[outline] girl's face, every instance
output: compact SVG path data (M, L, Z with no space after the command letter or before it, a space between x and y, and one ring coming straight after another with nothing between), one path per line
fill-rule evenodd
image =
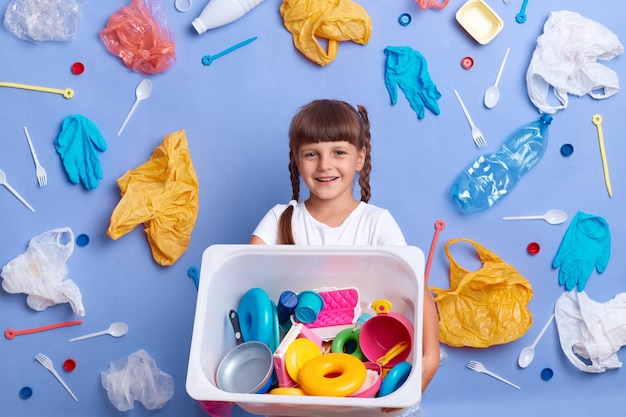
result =
M346 141L325 142L306 144L300 147L297 154L297 163L298 169L305 183L311 194L311 198L316 198L324 200L336 200L342 198L348 198L352 201L352 190L355 173L362 169L365 157L365 148L359 150L353 145Z

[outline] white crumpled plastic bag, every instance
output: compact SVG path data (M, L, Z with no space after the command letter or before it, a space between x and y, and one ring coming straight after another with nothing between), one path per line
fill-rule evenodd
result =
M590 299L586 293L573 290L561 295L556 304L555 311L555 317L562 350L573 365L582 371L592 373L599 373L612 369L620 368L622 364L617 355L617 351L626 344L626 293L621 293L607 302L602 304Z
M161 409L172 398L174 390L173 379L170 375L158 369L155 361L145 350L141 349L131 354L126 358L122 358L110 363L108 369L101 373L101 382L108 395L110 402L120 411L126 411L132 409L135 401L140 401L147 410Z
M66 227L45 232L31 239L26 251L12 260L4 266L0 272L0 276L3 280L2 287L8 293L21 293L28 294L27 301L28 306L37 311L42 311L53 305L69 302L74 313L80 316L84 316L85 312L80 291L76 284L70 279L64 279L68 273L66 262L74 250L74 235L70 228Z
M615 72L597 61L608 61L623 53L624 49L616 35L604 26L575 12L565 10L551 12L544 26L543 34L539 36L526 75L527 88L530 99L540 112L551 114L568 106L568 93L581 97L588 94L595 99L607 98L619 92L619 79ZM551 86L560 105L550 105L546 99Z

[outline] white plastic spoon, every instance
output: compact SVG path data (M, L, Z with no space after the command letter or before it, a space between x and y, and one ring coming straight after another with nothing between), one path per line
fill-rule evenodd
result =
M534 349L537 344L549 326L552 322L555 316L554 312L550 318L534 341L531 345L522 349L518 358L518 364L520 368L525 368L531 363L534 358Z
M71 339L68 341L72 342L102 335L108 334L114 337L120 337L124 335L128 332L128 327L126 323L120 322L115 322L110 325L108 329L103 331L93 333Z
M136 108L139 102L144 100L150 97L152 89L152 82L148 79L144 79L136 86L136 99L134 103L126 117L120 129L117 134L117 136L120 136L125 127Z
M484 97L484 103L487 108L494 108L498 101L500 96L498 88L498 84L504 67L510 50L510 48L507 48L506 52L503 59L495 81L493 85L486 90Z
M533 220L535 219L544 220L548 223L553 225L560 224L564 223L567 219L567 213L561 210L553 210L555 209L547 211L544 215L522 216L503 217L503 220Z

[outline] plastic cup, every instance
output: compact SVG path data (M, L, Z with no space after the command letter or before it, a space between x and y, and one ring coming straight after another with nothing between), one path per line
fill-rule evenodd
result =
M309 290L305 290L298 294L298 303L295 310L295 317L301 322L306 324L315 322L324 304L322 297L317 292Z
M277 310L279 323L282 324L288 321L290 316L294 311L298 303L298 296L294 292L290 291L285 291L280 295Z

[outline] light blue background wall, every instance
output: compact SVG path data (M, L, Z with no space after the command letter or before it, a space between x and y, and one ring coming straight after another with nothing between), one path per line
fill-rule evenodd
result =
M87 313L82 326L0 341L0 414L28 416L117 415L100 384L100 374L111 362L144 348L175 381L175 395L163 410L150 412L137 403L131 415L194 416L204 415L184 390L197 289L185 273L190 266L199 266L203 249L215 243L245 243L262 215L275 203L290 199L286 137L289 122L298 107L316 98L336 98L367 106L370 114L373 140L372 203L390 209L411 243L428 254L437 218L447 222L434 254L430 285L448 287L448 263L442 247L451 238L466 237L482 243L515 267L532 283L535 295L529 306L536 323L523 338L506 345L483 349L443 347L447 357L422 400L424 416L568 415L615 414L625 407L623 369L599 375L583 374L570 364L560 350L554 324L540 342L534 362L524 371L516 366L518 352L535 339L562 291L551 263L569 223L554 227L540 221L504 222L502 216L542 213L551 208L565 209L571 217L579 210L605 217L612 230L612 259L604 275L593 274L586 289L591 298L603 303L624 290L626 227L623 221L626 186L624 165L626 122L623 92L605 101L572 97L568 108L555 115L545 157L501 204L481 213L464 215L452 203L447 192L456 175L481 154L471 141L469 129L452 91L457 88L488 142L485 152L495 151L514 129L539 117L526 92L525 72L549 11L569 9L602 23L626 41L621 2L529 1L526 24L514 22L522 0L506 5L500 0L487 0L504 21L504 30L488 45L479 45L455 22L455 13L464 2L453 0L442 10L421 10L412 0L361 0L373 21L372 38L366 46L341 42L336 60L322 69L297 52L278 12L280 1L267 0L239 21L199 36L190 25L206 3L196 0L189 13L177 13L171 0L162 3L176 38L177 63L167 72L149 77L154 84L151 98L140 104L121 137L115 136L134 99L134 90L141 78L106 51L97 34L125 1L85 1L84 18L76 41L32 44L14 37L4 28L0 31L0 80L76 90L75 98L67 100L58 95L0 88L0 165L11 183L37 210L32 214L5 190L0 188L0 265L23 253L31 237L65 225L92 238L88 246L76 249L68 262L69 276L80 287ZM188 251L171 267L159 267L152 259L142 226L115 242L105 235L111 214L120 199L116 178L146 161L165 135L185 128L200 184L200 212ZM431 75L441 93L439 117L428 112L419 121L402 95L393 107L383 83L385 46L411 46L426 57ZM105 137L109 150L99 155L105 176L92 192L69 182L53 145L64 117L79 113L94 121ZM5 328L21 329L77 318L65 304L38 313L27 308L25 297L0 291L0 321ZM58 368L70 356L78 362L74 373L60 372L81 401L76 404L33 358L40 351L51 356ZM596 130L590 116L601 112L614 197L609 199L605 188ZM512 48L500 84L502 95L498 106L490 111L482 105L482 93L494 80L505 49ZM106 328L113 321L127 321L131 331L119 340L107 336L70 345L67 338ZM22 126L27 126L49 178L49 185L38 189ZM464 368L469 359L479 360L522 387L520 391ZM200 62L203 55L216 53L254 35L258 40L205 68ZM624 56L606 64L623 77L626 73ZM478 266L469 252L455 251L469 269ZM562 143L574 144L574 155L565 159L558 151ZM539 255L528 256L525 246L534 240L542 246ZM543 367L552 367L556 376L544 383L538 375ZM19 388L32 385L35 395L26 401L19 398ZM87 68L81 76L71 74L70 65L81 60ZM414 19L408 27L399 26L398 17L407 11ZM475 66L467 71L459 65L464 56L473 56Z

